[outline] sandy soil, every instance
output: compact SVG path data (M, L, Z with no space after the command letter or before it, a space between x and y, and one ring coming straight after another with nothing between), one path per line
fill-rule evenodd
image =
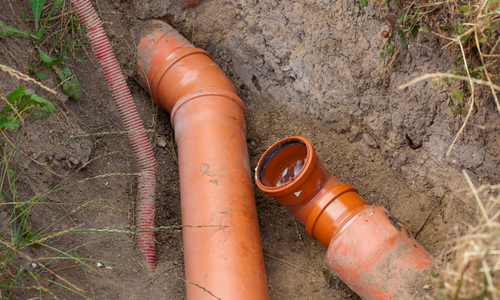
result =
M355 132L354 118L345 124L346 130L339 129L339 122L331 122L299 108L299 99L290 105L258 90L253 80L240 76L241 71L235 70L235 45L207 37L193 41L208 50L233 82L248 109L248 142L252 171L263 152L277 140L293 135L302 135L310 140L330 171L342 181L354 185L370 204L383 206L404 223L420 243L434 255L439 255L442 244L456 226L461 232L466 224L474 222L475 209L467 203L458 200L462 189L450 194L450 187L460 187L464 182L456 176L447 177L448 183L443 187L434 181L416 182L427 176L435 177L452 169L451 165L424 165L430 149L425 147L414 150L399 144L395 149L381 144L382 136L371 130ZM77 57L87 60L85 66L70 60L70 69L77 77L85 91L85 98L79 102L68 100L59 88L58 110L48 121L28 123L21 131L23 142L17 163L17 171L26 168L25 177L19 183L19 194L27 197L33 194L32 186L41 184L41 191L48 191L61 183L82 182L52 193L46 198L61 212L71 213L49 230L58 231L79 228L119 227L124 230L135 224L136 176L126 174L138 172L126 136L106 133L123 130L115 107L95 58L89 49L75 53ZM119 233L68 234L53 238L46 243L62 251L71 251L72 255L87 259L88 266L83 267L71 259L56 259L48 264L49 268L83 290L86 297L93 299L185 299L182 232L178 229L164 229L157 233L157 270L163 274L158 276L134 269L142 267L134 235ZM324 267L325 247L308 237L303 226L290 213L271 198L255 188L255 193L269 289L271 299L360 299L350 289ZM176 149L168 114L157 109L149 96L136 81L133 30L151 15L138 16L134 2L118 1L94 1L106 25L106 30L122 67L146 128L151 130L150 138L158 165L157 206L156 221L158 226L181 225L180 198ZM29 40L20 38L0 39L0 62L24 73L34 52ZM0 16L9 25L21 26L17 17L22 12L29 13L29 7L22 0L10 0L14 11L2 10ZM58 214L40 205L32 209L31 220L33 228L58 219ZM189 38L188 23L181 23L180 15L192 17L201 9L196 7L185 11L178 8L165 16ZM24 82L0 72L0 93L5 96ZM32 258L54 257L57 253L45 247L39 248L31 247L26 251ZM14 294L13 299L25 299L38 296L36 291L25 290ZM60 81L47 69L48 76L44 83L55 88ZM349 68L363 70L369 67L360 62L350 61ZM434 94L433 87L428 85L420 87L426 95ZM232 13L230 4L226 10L219 11L219 16ZM65 291L64 296L69 299L82 298ZM257 73L261 82L269 80L264 73ZM35 86L26 86L40 94L47 94ZM223 1L208 1L201 5L214 5ZM408 172L418 173L416 177L407 177ZM56 290L56 285L48 283L48 288ZM486 169L484 178L491 178ZM76 205L84 205L74 212ZM69 143L58 153L69 138ZM417 163L424 168L413 168ZM78 138L70 138L76 135L86 135ZM51 172L46 171L53 162ZM38 162L30 161L34 156ZM64 11L69 10L67 2Z

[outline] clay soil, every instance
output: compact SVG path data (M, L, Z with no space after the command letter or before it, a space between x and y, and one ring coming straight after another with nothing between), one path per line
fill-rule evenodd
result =
M19 134L23 138L15 168L26 172L18 183L19 196L28 197L34 193L32 187L40 185L42 192L52 189L60 183L81 182L51 193L46 199L58 212L36 204L30 216L31 227L36 228L58 220L60 213L70 215L49 229L53 232L73 229L104 228L127 229L134 225L136 200L136 166L126 135L119 133L123 128L104 79L90 48L85 51L81 50L74 54L88 62L82 65L72 58L68 63L85 91L84 99L78 102L68 99L57 85L61 81L47 68L48 78L43 82L60 93L54 99L58 109L48 120L30 122L17 132L9 132L9 138ZM195 13L203 14L199 6L184 11L177 7L175 14L159 13L197 45L206 49L231 79L247 107L247 137L252 171L263 152L279 139L295 135L304 136L310 140L330 171L342 181L354 185L370 204L383 206L405 224L420 243L434 255L439 256L454 227L461 233L468 223L474 223L475 208L460 200L465 188L463 180L450 175L447 185L443 187L435 183L419 183L406 175L428 149L411 149L402 143L395 149L385 150L378 143L380 137L372 132L341 130L323 118L298 108L299 104L288 105L285 99L276 99L257 91L262 85L250 86L237 70L229 48L214 34L201 40L192 39L189 22L180 20L179 14L191 19ZM182 231L178 228L158 230L156 238L157 275L144 272L135 234L112 232L72 233L58 236L46 241L48 245L86 260L88 267L70 259L55 259L46 266L85 292L84 296L93 299L185 299ZM284 208L255 187L255 192L270 298L275 299L359 299L357 295L324 267L325 247L307 236L303 226ZM181 225L179 180L175 141L168 114L157 109L149 96L136 80L134 33L149 16L137 15L136 4L130 1L93 1L106 25L106 31L122 68L144 124L148 131L158 167L156 225L161 226ZM0 63L25 73L35 51L27 38L7 38L0 41ZM30 12L28 2L19 0L1 0L0 18L9 25L23 27L20 14ZM37 94L48 95L42 89L0 72L0 93L5 96L21 84ZM57 257L57 253L45 247L29 247L24 251L33 258ZM235 13L231 4L213 0L201 5L220 5L219 17ZM12 294L12 299L28 299L40 295L36 290L19 290ZM457 171L452 165L435 165L431 175ZM366 61L350 61L352 69L364 69ZM58 298L79 299L83 297L66 291ZM433 284L425 278L415 289L421 292L424 284ZM427 176L424 169L414 169L420 179ZM43 284L54 292L60 288L52 283ZM426 85L420 88L431 94L434 87ZM391 90L382 82L380 88L390 94ZM57 14L70 10L68 2ZM58 281L53 275L46 273L45 277ZM151 5L152 1L143 1L143 6ZM58 154L67 140L65 148ZM398 160L402 154L406 159Z

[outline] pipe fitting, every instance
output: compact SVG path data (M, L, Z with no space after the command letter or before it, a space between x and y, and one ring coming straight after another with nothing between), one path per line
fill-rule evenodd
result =
M244 105L237 95L233 85L218 66L214 63L211 56L202 49L196 48L167 23L157 20L153 20L151 25L153 29L141 40L137 48L139 79L144 88L151 93L153 99L159 108L172 114L174 107L179 100L187 101L194 98L204 92L212 92L216 94L228 95L232 99L239 103L246 115L246 111Z
M333 236L346 221L353 215L349 213L369 204L360 197L355 188L348 184L343 184L326 169L323 163L318 157L315 150L309 141L302 137L290 137L280 141L267 150L259 161L256 173L256 183L259 188L285 206L305 225L308 235L321 242L327 248Z
M245 107L229 80L206 51L194 47L169 25L160 21L153 21L151 29L143 35L138 46L139 72L143 86L150 91L155 102L160 108L170 113L178 150L182 219L184 225L200 226L196 228L187 226L183 228L185 274L187 281L199 285L186 284L187 299L194 300L214 299L212 294L222 299L262 300L269 299L261 244L246 141Z
M364 299L380 300L385 299L410 299L414 283L421 274L434 262L434 258L415 240L403 224L382 207L369 205L352 185L344 184L327 170L309 141L302 137L290 137L277 142L266 151L259 161L255 174L256 183L259 188L285 206L290 211L305 225L307 234L328 248L325 263L335 273L354 291Z

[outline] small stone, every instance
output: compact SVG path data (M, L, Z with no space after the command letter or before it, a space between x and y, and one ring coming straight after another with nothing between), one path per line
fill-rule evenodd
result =
M424 285L423 288L423 290L430 290L431 289L430 285Z
M280 69L285 72L291 70L292 69L291 66L287 65L285 66L284 66Z
M157 140L157 144L158 146L163 148L166 147L167 143L166 138L163 136L158 136Z
M259 154L258 149L251 147L253 148L249 148L249 155L251 156L255 156Z
M354 125L353 124L350 128L350 133L348 137L348 138L351 143L359 140L363 132L362 131L358 126Z
M366 158L370 158L371 156L371 152L368 146L364 141L365 140L360 140L358 144L357 149L360 155Z
M69 97L68 95L67 95L63 92L58 91L57 97L64 103L68 101Z
M378 145L374 138L370 135L366 133L363 133L362 137L364 141L365 141L367 145L374 149L377 149L378 147Z

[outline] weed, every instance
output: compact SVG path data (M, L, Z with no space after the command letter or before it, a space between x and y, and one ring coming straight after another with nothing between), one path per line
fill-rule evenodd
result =
M435 84L441 87L446 83L451 90L448 106L453 116L466 116L458 132L453 129L450 130L455 136L447 152L448 156L458 138L463 131L474 109L477 96L476 92L483 97L492 96L500 113L500 103L497 96L497 91L500 90L499 65L500 50L498 46L500 39L500 0L463 0L436 2L428 1L428 3L421 3L413 12L423 8L430 12L435 12L441 20L438 28L432 28L438 32L431 32L449 42L442 49L447 49L452 59L450 72L446 73L427 74L412 81L414 83L427 78L433 78ZM465 84L454 84L455 80L459 80ZM483 92L489 88L491 93ZM461 107L469 105L467 110ZM401 88L409 85L405 84Z
M482 0L484 1L454 3L454 6L448 6L447 8L453 11L458 11L448 23L442 26L447 36L440 35L445 39L452 40L445 47L455 45L459 47L451 50L452 54L457 53L458 57L454 59L451 65L453 73L457 75L466 75L469 77L487 81L491 84L499 85L499 77L492 75L498 72L498 61L496 57L500 56L497 48L500 28L500 19L498 12L500 9L500 2L495 0ZM471 81L467 81L467 84L462 87L460 92L465 95L473 96ZM497 103L497 106L500 112L500 105L492 87L491 91ZM452 96L457 93L456 91L452 91Z
M20 86L13 92L9 94L6 104L1 112L0 123L0 129L3 130L9 128L16 129L22 120L21 116L24 114L32 114L36 120L46 119L55 109L55 108L50 99L44 98L46 97L36 95L30 92L26 91L24 86ZM8 117L5 115L13 112L13 115Z
M397 4L395 8L391 6L391 0L384 0L380 3L383 5L385 4L390 14L386 14L384 17L388 24L390 31L383 34L383 37L387 39L385 43L384 50L379 54L383 59L394 53L396 37L399 38L399 48L403 48L405 45L409 36L416 38L420 31L427 33L429 29L421 27L421 24L428 15L434 12L433 8L426 10L421 10L417 8L416 3L421 1L414 1L408 4L408 1L398 0Z
M368 3L368 1L366 0L359 0L361 7L362 7L361 14L365 14L364 6L365 7L366 7Z
M66 52L64 52L58 56L55 60L51 58L48 54L39 49L40 57L44 64L36 68L32 65L29 71L36 74L36 76L42 79L46 78L46 74L39 70L46 67L51 67L59 77L64 91L68 96L75 100L81 100L83 97L83 91L80 84L74 76L72 76L68 68L64 62L67 57ZM77 43L75 42L72 43L71 48Z
M38 51L42 65L36 65L32 61L27 72L34 73L39 79L44 79L48 76L41 69L48 67L52 68L61 81L64 93L74 100L81 100L83 97L83 91L78 81L72 74L64 61L68 59L67 52L72 50L78 42L74 41L69 43L67 38L59 51L56 46L57 41L63 39L57 33L51 47L51 51L60 53L55 60L45 52L41 50L41 45L44 44L43 40L43 36L48 23L53 13L60 7L64 0L56 0L44 20L40 20L46 0L29 0L34 17L35 29L35 34L30 34L28 28L24 14L21 15L26 27L26 31L21 30L10 26L6 26L4 22L0 20L0 38L4 38L14 36L30 38L34 46ZM85 63L85 61L72 55L81 63ZM80 24L76 30L84 31ZM69 21L74 25L73 15ZM78 25L79 23L76 19Z
M40 42L44 33L44 30L53 12L62 4L64 0L56 0L53 5L47 16L42 23L40 19L46 0L29 0L32 11L34 16L35 26L35 34L30 34L29 32L18 29L11 26L6 26L4 22L0 20L0 38L5 38L11 36L26 37L34 39L34 44L38 45ZM26 19L24 13L21 16L26 25Z
M7 26L1 19L0 21L0 38L4 38L14 36L31 38L38 39L36 36L31 35L28 33L21 30L15 28L11 26Z

